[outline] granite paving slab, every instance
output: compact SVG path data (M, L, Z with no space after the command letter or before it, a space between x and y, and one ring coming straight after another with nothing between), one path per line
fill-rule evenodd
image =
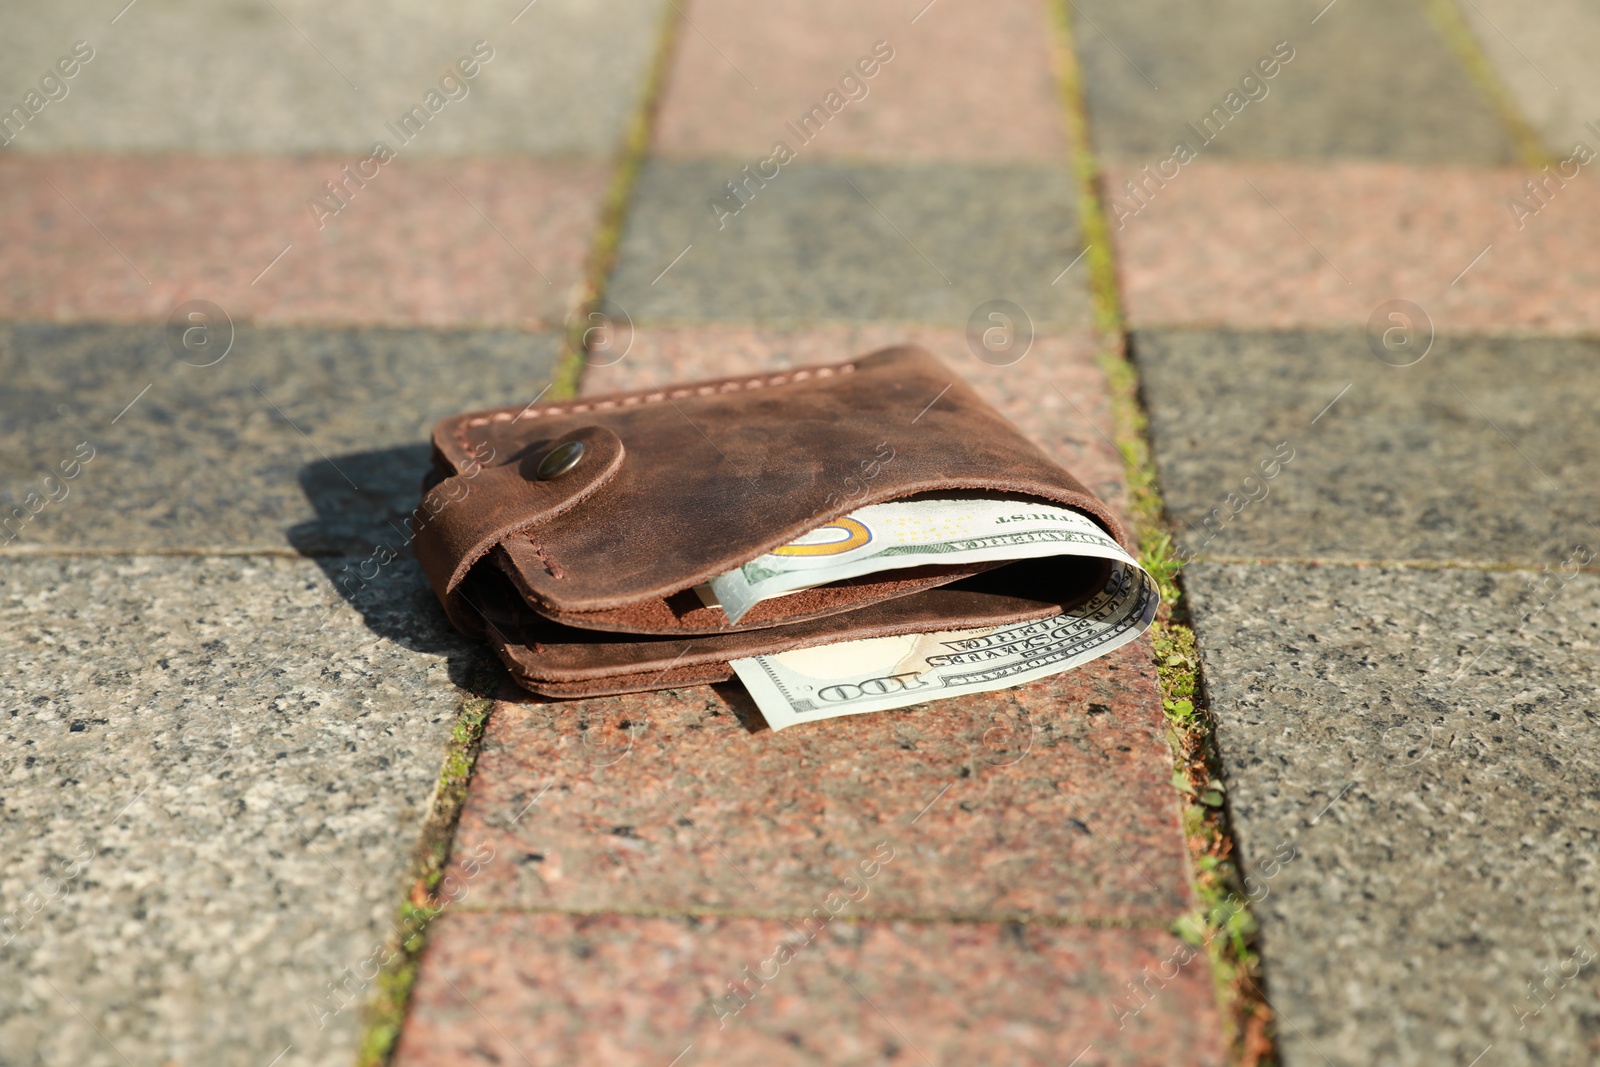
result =
M1238 836L1262 928L1262 948L1286 1066L1306 1065L1591 1063L1600 1045L1600 998L1593 964L1600 945L1600 750L1595 729L1600 717L1600 581L1574 563L1545 572L1377 567L1195 564L1185 571Z
M0 844L7 859L0 877L0 1061L16 1066L188 1063L246 1067L350 1064L370 983L455 716L472 649L449 630L416 564L396 560L345 602L314 561L276 557L80 557L0 560Z
M1127 166L1107 170L1113 226L1127 316L1134 327L1201 324L1273 329L1366 323L1380 306L1398 298L1419 303L1439 333L1600 334L1600 302L1593 298L1600 271L1600 162L1581 165L1569 158L1548 176L1521 169L1442 167L1347 161L1317 164L1198 160L1165 185L1151 182L1136 200L1126 192L1126 182L1146 179ZM1530 196L1527 182L1543 182L1540 198Z
M1017 688L773 733L738 684L575 701L500 703L492 714L459 831L460 841L488 844L509 861L479 875L468 908L802 915L884 840L901 846L895 876L860 907L870 915L1172 922L1190 905L1186 863L1149 648L1141 643L1072 672ZM473 856L468 845L457 844L455 865L462 877Z
M0 153L0 316L63 321L164 321L181 302L201 298L217 303L237 321L280 323L538 327L562 324L578 296L609 175L610 164L578 160L435 160L401 157L379 167L337 157L216 159L182 155L115 157L34 157Z
M1591 372L1600 349L1594 340L1466 337L1414 337L1412 349L1375 347L1396 363L1426 354L1407 367L1380 360L1361 333L1336 332L1149 331L1134 333L1131 345L1139 364L1165 500L1183 552L1222 558L1467 561L1558 566L1581 545L1599 546L1596 456L1583 432L1600 397L1600 383Z
M0 440L10 466L0 503L0 553L70 550L285 550L371 554L379 542L404 550L406 518L417 504L434 421L462 410L530 400L546 385L562 339L557 334L496 330L295 329L236 326L231 348L224 348L226 324L218 320L205 346L163 326L0 324Z
M724 157L753 165L769 158L779 140L807 158L845 158L895 161L945 159L977 161L1061 160L1066 152L1058 85L1052 68L1046 6L1036 0L947 0L923 9L895 0L782 0L753 9L734 0L701 0L686 7L698 29L681 33L657 121L653 150L664 157Z
M10 4L7 31L0 43L0 98L9 109L82 40L90 57L67 83L64 96L41 107L10 145L15 151L290 155L311 152L349 153L353 165L380 140L408 155L526 154L606 157L617 150L636 106L659 34L660 0L542 0L536 6L472 0L443 7L421 1L324 5L304 0L241 0L200 4L169 0L143 0L124 9L87 0ZM421 107L420 131L403 146L390 128Z
M483 1061L542 1066L583 1062L629 1067L835 1064L843 1066L890 1063L1048 1065L1221 1064L1220 1028L1205 965L1181 962L1190 950L1165 932L1067 929L1035 925L882 923L852 921L853 903L842 894L806 924L766 920L454 914L441 919L428 947L413 1009L395 1061L404 1067ZM897 855L853 891L865 902L897 876ZM1130 1014L1128 986L1141 979L1152 992L1143 1011Z
M1600 10L1582 0L1549 0L1537 5L1524 5L1512 0L1475 0L1461 8L1461 13L1476 35L1479 46L1492 62L1496 74L1512 94L1520 110L1540 132L1549 151L1564 158L1578 140L1600 150L1600 136L1588 124L1600 122L1600 70L1592 59L1600 50Z
M1107 156L1155 165L1171 158L1180 140L1197 155L1281 159L1369 158L1424 163L1504 164L1515 161L1515 150L1491 103L1463 71L1418 4L1371 0L1229 0L1201 5L1172 0L1072 0L1072 25L1096 147Z
M1065 167L827 163L796 160L762 186L759 172L745 178L738 164L713 161L655 161L646 165L638 183L608 296L638 322L653 320L898 320L962 326L989 301L1006 300L1027 309L1037 328L1086 328L1091 318L1083 268L1068 272L1083 251L1075 218L1073 181ZM738 196L725 186L739 180Z

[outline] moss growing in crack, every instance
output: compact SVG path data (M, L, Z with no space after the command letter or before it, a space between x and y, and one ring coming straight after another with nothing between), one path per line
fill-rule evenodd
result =
M1168 525L1149 442L1147 418L1140 400L1137 370L1128 356L1109 222L1102 206L1100 170L1090 140L1067 2L1053 3L1053 43L1078 191L1079 220L1086 243L1095 321L1101 340L1101 365L1111 393L1116 442L1125 465L1130 519L1139 559L1157 583L1163 604L1150 632L1174 761L1172 783L1183 799L1182 822L1193 868L1197 908L1174 923L1174 932L1193 945L1205 947L1227 1023L1233 1060L1248 1067L1277 1062L1272 1037L1272 1013L1265 997L1256 945L1256 930L1234 854L1225 783L1215 743L1215 725L1206 702L1195 635L1188 624L1179 560Z
M1229 1038L1235 1062L1248 1067L1276 1062L1272 1039L1272 1013L1265 996L1256 936L1257 930L1235 856L1227 802L1227 788L1215 739L1215 725L1204 694L1196 636L1188 623L1178 560L1165 525L1146 440L1138 430L1143 420L1132 389L1114 386L1120 408L1133 408L1133 414L1116 422L1119 443L1129 467L1130 508L1141 561L1159 584L1164 602L1150 633L1174 763L1172 783L1182 798L1182 823L1191 860L1197 909L1174 924L1174 932L1193 945L1206 947L1217 991L1230 1024Z
M640 101L629 124L620 155L605 194L578 307L586 311L598 306L618 254L630 197L647 156L653 121L675 42L680 15L674 6L665 11L653 63L644 81ZM586 314L576 316L568 323L565 351L554 373L547 399L558 400L574 398L580 386L588 344L589 321Z
M1492 104L1514 145L1521 162L1534 170L1556 162L1545 148L1538 134L1522 115L1513 95L1502 82L1492 63L1483 51L1456 0L1422 0L1422 6L1431 24L1444 40L1467 75Z
M366 1006L362 1038L358 1050L357 1067L382 1067L390 1061L401 1031L430 924L445 910L435 894L446 866L493 699L504 675L498 665L483 659L473 667L469 692L461 701L429 807L407 877L407 896L397 906L384 966L378 972L374 994Z
M407 880L407 898L399 903L393 927L410 933L392 938L390 961L378 973L375 993L367 1005L363 1033L358 1052L358 1067L381 1067L390 1062L403 1025L430 925L445 909L436 894L444 875L489 712L503 675L499 665L484 661L474 669L468 697L463 698ZM577 306L587 309L596 306L615 262L631 193L647 153L652 122L681 16L675 8L665 13L654 60L607 189ZM564 353L557 363L547 395L548 400L569 399L577 394L584 367L586 319L580 315L567 328Z
M400 1034L405 1012L418 970L418 957L413 953L392 969L385 969L377 976L377 991L367 1011L366 1024L358 1051L357 1063L362 1067L374 1067L388 1063Z

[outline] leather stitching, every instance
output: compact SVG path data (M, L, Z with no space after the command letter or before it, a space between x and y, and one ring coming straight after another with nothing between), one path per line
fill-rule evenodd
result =
M553 578L559 580L564 576L564 571L553 561L547 556L542 545L535 540L532 534L528 534L527 538L536 556L544 565L547 572Z
M695 396L701 396L778 386L814 378L827 378L837 374L849 374L857 368L855 363L799 369L791 372L769 375L760 375L690 388L651 391L647 390L601 400L567 405L552 405L530 410L526 408L514 413L509 408L487 416L465 420L456 427L455 438L467 452L474 452L476 446L468 435L471 429L499 422L515 422L521 419L608 410Z

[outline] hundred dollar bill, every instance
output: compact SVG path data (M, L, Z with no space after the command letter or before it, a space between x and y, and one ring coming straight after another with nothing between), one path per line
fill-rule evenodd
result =
M1061 555L1090 556L1131 562L1115 541L1090 519L1074 511L1044 503L987 498L898 501L866 506L715 578L697 590L705 604L720 606L735 624L756 604L782 595L880 571L936 564L955 564Z
M772 729L843 715L881 711L947 697L1005 688L1059 673L1106 654L1137 638L1153 621L1159 599L1154 583L1137 564L1124 556L1113 566L1105 588L1088 602L1065 613L1035 622L852 641L730 661Z

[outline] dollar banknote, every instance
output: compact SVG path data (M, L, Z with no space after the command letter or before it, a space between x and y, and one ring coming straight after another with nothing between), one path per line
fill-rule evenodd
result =
M1065 671L1108 653L1140 636L1154 618L1159 599L1153 580L1125 554L1112 567L1105 587L1089 601L1067 612L1035 622L842 642L776 654L733 660L731 664L773 730L842 715L888 710L931 700L1010 687Z
M720 605L731 622L738 622L755 604L794 592L881 571L937 564L959 564L1060 555L1086 556L1131 562L1114 540L1083 514L1045 503L988 498L897 501L863 507L715 578L696 590L707 605Z

